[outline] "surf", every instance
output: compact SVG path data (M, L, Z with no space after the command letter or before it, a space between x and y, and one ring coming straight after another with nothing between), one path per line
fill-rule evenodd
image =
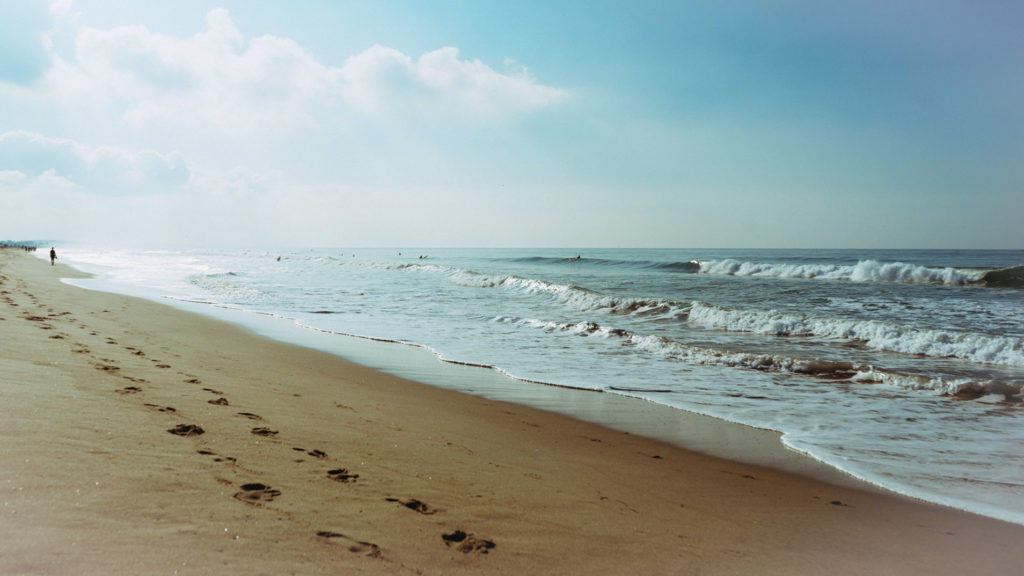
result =
M727 259L706 261L700 264L700 273L711 275L801 279L831 280L867 283L927 284L947 286L992 285L1000 282L1008 286L1024 286L1024 267L993 271L947 267L936 267L900 262L883 262L876 260L862 260L853 265L806 263L770 263L742 261Z

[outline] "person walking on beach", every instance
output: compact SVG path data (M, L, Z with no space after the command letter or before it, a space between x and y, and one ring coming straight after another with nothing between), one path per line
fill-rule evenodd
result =
M55 250L52 246L51 248L50 253L51 266L55 265L55 261L57 257Z

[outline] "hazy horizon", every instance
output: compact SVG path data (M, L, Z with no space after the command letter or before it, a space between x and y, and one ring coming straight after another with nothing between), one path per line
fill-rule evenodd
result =
M402 247L637 248L1024 249L1024 135L1023 6L1014 3L922 2L620 2L312 1L297 3L244 0L121 3L110 0L0 0L0 238L56 238L71 243L151 247Z

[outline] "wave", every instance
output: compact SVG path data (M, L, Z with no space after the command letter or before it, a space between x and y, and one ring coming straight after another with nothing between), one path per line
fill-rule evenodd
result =
M1011 288L1024 288L1024 266L994 270L984 273L982 279L985 284L990 287Z
M1002 395L1009 399L1022 393L1021 385L998 380L955 379L898 373L871 366L857 366L850 362L821 359L804 359L783 355L760 353L738 352L688 344L660 336L644 335L628 330L603 326L593 322L563 323L533 319L518 319L502 317L496 321L513 323L550 332L561 332L580 336L613 339L640 351L649 353L671 361L678 361L697 365L736 368L804 375L824 380L844 380L864 384L880 384L904 390L923 390L960 398L975 398L991 394Z
M1024 363L1024 340L1012 337L1002 337L971 333L914 328L873 320L850 320L814 317L801 314L788 314L776 311L731 310L700 302L693 302L690 308L688 321L702 327L711 329L781 336L810 336L846 340L879 350L941 358L956 358L969 361L1023 367Z
M839 280L855 282L875 282L956 286L978 285L992 287L1005 287L1024 288L1024 266L993 270L986 269L946 267L942 268L899 262L882 262L874 260L863 260L853 265L829 264L761 263L726 259L699 262L699 274L779 278Z
M842 280L857 282L878 282L949 285L965 285L981 283L985 274L984 270L948 268L937 268L900 262L881 262L873 260L863 260L854 265L826 264L802 264L743 262L731 259L700 262L700 274L759 277Z
M356 265L385 270L410 271L417 271L432 272L449 273L458 272L458 269L447 266L434 264L412 263L406 263L384 262L375 261L373 262L358 262Z
M642 316L667 316L684 317L688 313L689 303L682 303L666 299L610 296L580 286L552 283L537 279L505 275L487 275L461 270L452 275L451 280L461 286L481 288L502 288L517 291L527 295L538 294L545 294L559 302L581 311L603 311L613 314L634 314Z
M551 283L540 280L500 275L485 275L460 270L451 277L453 281L462 286L486 288L505 288L527 294L546 294L556 301L582 312L603 312L614 315L626 315L685 321L706 329L753 333L778 336L807 336L844 340L877 350L939 358L956 358L973 362L1024 367L1024 341L1018 338L941 330L918 329L880 321L814 317L801 314L789 314L776 311L732 310L699 301L681 302L665 299L610 296L578 286Z
M856 282L874 282L941 285L954 286L977 285L993 287L1024 288L1024 266L1000 269L967 268L927 266L902 262L885 262L869 259L860 261L855 264L754 262L731 259L713 260L665 261L609 259L578 257L567 258L535 256L511 259L512 262L539 265L562 265L570 263L609 267L624 267L676 273L779 278L841 280Z
M233 302L254 302L266 298L268 294L259 288L241 285L237 281L240 275L233 272L210 274L195 274L188 277L188 282L202 290L205 294L209 294L218 300L225 300Z
M573 257L551 257L533 256L528 257L508 259L509 262L536 265L557 265L572 264L589 265L605 267L619 267L660 270L668 272L691 273L696 273L700 271L700 262L695 260L685 261L670 261L636 260L591 258L581 256Z
M701 263L695 260L684 262L660 262L650 263L649 268L671 272L688 273L697 273L701 271Z

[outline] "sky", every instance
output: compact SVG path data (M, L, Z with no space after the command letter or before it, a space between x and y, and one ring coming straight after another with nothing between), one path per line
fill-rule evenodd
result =
M173 2L105 0L0 0L0 240L42 240L126 247L419 247L1024 248L1024 4L1013 0L660 1L318 0L177 0Z

